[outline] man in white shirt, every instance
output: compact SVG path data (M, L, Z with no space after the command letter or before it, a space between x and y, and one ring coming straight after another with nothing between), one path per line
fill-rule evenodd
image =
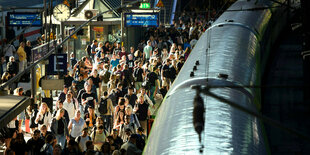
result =
M137 98L138 98L142 95L145 101L152 107L154 106L152 101L149 97L145 92L146 92L145 87L141 87L140 90L141 90L139 94L137 94Z
M147 46L144 47L143 52L143 59L147 61L149 60L152 55L152 49L151 42L149 39L147 42Z
M4 48L5 56L4 54L6 61L7 64L9 61L9 57L12 56L13 56L13 54L16 50L14 46L10 44L6 44Z
M75 110L76 108L74 104L74 99L72 98L72 94L68 93L67 92L66 99L63 103L63 107L66 111L67 110L69 116L69 120L73 119L75 116Z
M82 134L83 135L78 136L75 140L79 145L84 153L85 150L86 152L87 147L86 149L86 142L92 139L90 137L88 134L88 129L87 127L83 129Z

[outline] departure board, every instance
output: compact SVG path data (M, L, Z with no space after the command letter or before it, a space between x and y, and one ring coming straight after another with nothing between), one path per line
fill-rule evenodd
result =
M41 15L40 13L20 12L8 12L7 17L8 15L8 25L11 26L30 26L28 25L35 26L42 26L42 20Z
M128 27L158 27L159 25L159 14L157 13L125 13L125 26Z

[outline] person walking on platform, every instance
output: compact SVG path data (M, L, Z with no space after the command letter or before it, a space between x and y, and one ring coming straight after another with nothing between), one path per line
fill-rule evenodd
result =
M91 46L90 59L92 62L95 62L95 59L94 58L96 53L96 49L98 44L98 41L97 40L93 40L93 42Z
M74 139L81 135L81 134L83 130L83 129L87 127L85 120L82 118L81 117L81 112L78 110L76 110L75 115L75 117L71 119L69 123L68 128L70 134L70 138L73 139Z
M40 150L43 146L44 145L44 141L40 136L40 130L35 130L33 133L32 138L27 141L28 154L31 155L38 155L40 154Z
M131 134L133 135L130 135L129 141L123 144L121 148L122 150L123 148L126 152L126 154L131 155L138 155L142 154L142 151L137 148L136 144L138 137L136 134Z
M57 141L61 146L63 150L65 147L66 138L67 140L69 137L69 133L68 131L66 119L64 117L64 109L60 109L56 111L58 112L57 113L55 117L52 121L51 125L51 129L52 133L56 136Z
M57 110L59 110L63 109L64 111L64 117L67 123L68 121L69 123L70 118L67 110L65 108L64 110L64 105L62 101L58 100L56 103L56 112L55 110L52 116L52 117L56 117L57 113Z
M32 50L31 42L28 40L26 43L26 45L24 49L25 49L27 62L28 63L32 62L31 61L31 48Z
M147 46L144 47L143 52L143 59L145 62L149 60L152 55L152 49L151 42L149 39L147 42Z
M25 50L25 43L23 42L21 42L19 47L17 51L17 52L19 59L19 71L22 72L27 66L27 56Z
M49 109L46 103L42 102L44 103L41 103L41 105L39 111L35 120L35 123L38 124L39 128L40 129L42 125L45 125L47 128L47 130L50 130L50 123L52 119L52 114L51 114Z
M104 91L103 95L100 100L99 104L99 108L98 109L100 113L100 116L103 118L105 130L109 131L110 133L112 129L113 119L112 121L112 116L114 116L114 107L113 107L111 99L108 98L108 92L106 91Z
M144 97L142 95L138 97L137 102L135 106L133 112L134 110L134 112L137 116L139 121L142 128L147 129L147 124L148 118L150 115L149 104L148 104L144 101ZM146 130L144 132L145 135L147 135Z
M142 68L143 64L143 62L138 62L137 66L134 70L134 71L133 75L135 80L134 84L135 84L136 91L139 91L142 86L143 80L143 76L144 72Z
M7 40L5 38L4 43L4 54L6 62L7 64L9 61L9 59L12 55L13 57L13 54L16 50L14 46L11 44L7 44Z

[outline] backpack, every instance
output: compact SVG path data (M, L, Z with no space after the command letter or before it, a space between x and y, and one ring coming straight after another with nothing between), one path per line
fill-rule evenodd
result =
M169 72L168 77L172 79L175 79L176 77L176 69L172 66L169 67Z
M87 46L86 51L89 57L91 54L91 44L90 44L88 45Z
M72 102L74 106L75 111L76 109L76 102L74 98L72 98L73 102Z
M135 68L133 72L134 81L137 81L138 72L139 68Z
M163 68L168 65L165 65L164 65L162 69L163 71L163 77L169 78L170 77L169 72L170 67L168 66L169 67L165 69Z
M81 134L79 137L78 135L77 142L80 143L81 138ZM91 137L87 135L88 139L91 140Z
M93 136L93 140L91 137L89 138L93 141L95 141L96 133L97 127L94 127L93 129L94 135ZM108 130L107 132L104 128L104 133L107 138L108 135Z
M106 70L103 75L103 79L102 79L104 83L108 83L110 78L111 73L107 70Z
M117 104L117 98L116 94L114 90L112 90L112 91L108 98L111 99L113 106L116 106Z
M105 114L108 112L107 105L108 107L107 103L108 105L107 100L109 99L105 98L107 99L102 99L101 97L101 99L98 110L99 110L100 114Z
M38 124L42 125L43 124L44 124L45 115L48 113L44 113L46 114L43 114L43 118L42 119L38 121Z
M35 121L38 111L37 109L33 109L32 114L30 118L30 128L34 128L38 126L35 122Z
M151 83L148 79L144 81L143 80L142 86L145 87L146 90L149 90L151 87Z
M142 149L142 151L145 146L145 135L138 135L138 137L136 141L136 144L137 148Z
M43 154L48 154L48 152L47 152L51 144L45 143L41 149L40 148L40 153Z

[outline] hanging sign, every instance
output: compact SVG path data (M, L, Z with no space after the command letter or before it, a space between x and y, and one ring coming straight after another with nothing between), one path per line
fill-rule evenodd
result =
M163 0L159 0L157 4L156 3L156 7L164 7L164 5L162 1Z

